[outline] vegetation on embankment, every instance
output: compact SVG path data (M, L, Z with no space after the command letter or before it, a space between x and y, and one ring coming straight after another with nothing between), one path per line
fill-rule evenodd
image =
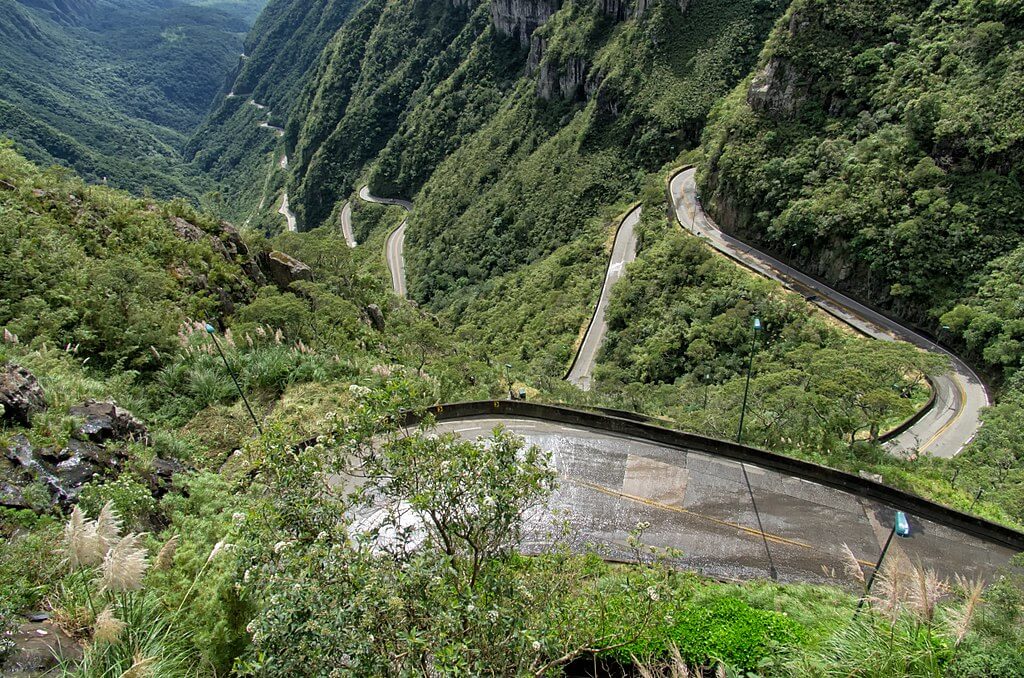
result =
M758 241L799 266L912 321L950 341L956 337L941 333L940 316L979 287L989 262L1017 246L1024 231L1024 192L1019 181L1024 156L1018 95L1022 82L1024 15L1015 3L914 0L857 4L796 0L774 31L753 74L717 107L703 142L708 159L698 176L705 202L722 226Z

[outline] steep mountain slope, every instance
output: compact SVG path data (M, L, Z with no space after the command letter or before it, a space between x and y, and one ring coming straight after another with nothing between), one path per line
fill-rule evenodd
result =
M159 195L198 195L206 182L196 172L183 166L179 152L187 133L199 123L228 71L237 62L242 38L249 25L244 19L262 0L223 4L231 12L182 0L99 0L70 2L1 0L0 11L0 134L14 139L29 157L41 163L70 165L92 182L108 178L114 184L140 192L147 187Z
M267 228L281 220L257 209L267 207L267 191L279 189L284 177L276 170L278 140L257 125L268 118L276 124L284 124L327 44L358 4L357 0L271 0L260 15L244 44L245 56L222 87L211 113L186 145L186 156L216 181L224 197L224 210L229 216ZM268 108L262 110L248 104L251 100ZM262 214L264 220L252 222Z
M978 284L986 262L1014 247L1024 233L1024 121L1019 103L1024 80L1024 11L1020 3L906 1L884 3L811 2L796 0L770 40L757 73L723 104L705 141L710 163L702 177L705 199L723 225L769 246L778 254L860 296L915 321L934 332L941 328L937 317Z

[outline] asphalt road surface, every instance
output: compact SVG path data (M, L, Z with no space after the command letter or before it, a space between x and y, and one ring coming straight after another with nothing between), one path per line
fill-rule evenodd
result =
M551 463L559 475L559 486L547 508L530 516L523 551L534 552L557 540L578 551L593 549L606 559L630 561L633 557L626 539L639 522L649 523L642 541L650 547L682 551L675 564L713 576L746 579L767 577L767 556L738 463L697 452L680 450L600 431L525 418L475 418L441 422L437 432L454 432L468 440L487 435L499 424L552 454ZM842 545L847 543L863 566L874 565L893 522L894 510L844 492L748 464L747 470L780 581L825 583L853 586L844 574ZM986 576L1009 562L1014 552L931 522L910 515L911 537L895 539L894 548L943 575Z
M626 265L634 261L636 255L637 241L635 229L641 215L641 207L637 206L627 213L617 230L600 298L591 321L566 380L585 391L590 390L592 374L597 355L607 331L607 324L605 314L612 286L624 275Z
M725 233L705 214L696 197L695 167L680 172L671 178L670 189L677 220L686 229L722 253L808 297L822 309L858 330L878 339L887 341L902 340L947 358L951 364L950 372L930 376L935 387L936 401L934 407L909 429L888 443L889 450L898 453L907 453L915 450L938 457L953 458L973 438L981 424L979 411L989 404L988 394L982 381L964 362L929 339L791 267Z
M287 192L284 192L281 205L278 211L278 213L285 217L288 231L294 232L297 231L297 221L294 213L290 210L289 199Z
M342 232L347 243L350 248L355 248L357 243L354 237L352 222L352 208L350 202L346 202L341 211L340 216L340 221Z
M406 218L388 237L385 246L385 258L392 277L392 283L395 294L403 298L407 297L404 255L405 232L408 221ZM368 186L363 186L359 192L359 197L365 201L383 204L400 206L408 212L412 210L412 203L406 200L390 198L382 198L370 195Z

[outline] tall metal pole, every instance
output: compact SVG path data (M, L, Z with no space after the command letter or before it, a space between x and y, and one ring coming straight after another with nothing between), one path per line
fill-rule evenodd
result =
M880 554L879 559L869 578L865 588L865 592L860 599L853 618L856 619L871 590L872 585L878 572L882 568L885 557L896 532L895 521L891 530Z
M742 407L737 436L737 443L742 444L743 429L754 357L757 345L757 334L762 328L760 318L754 318L752 328L752 341ZM749 479L745 463L741 463L741 469L755 515L759 531L761 535L769 566L769 575L772 580L777 580L777 571L773 561L766 535Z
M509 399L513 401L514 397L512 387L512 383L510 375L511 364L505 364L505 372L507 387L508 387Z
M754 356L756 349L757 334L761 327L760 319L755 318L753 322L752 336L752 340L747 373L739 423L737 438L737 443L741 445L745 418L745 411L747 406Z
M226 367L239 394L242 399L249 414L252 419L257 430L262 436L263 430L248 401L244 393L241 388L234 371L231 367L216 336L214 327L210 324L206 324L206 331L211 337Z

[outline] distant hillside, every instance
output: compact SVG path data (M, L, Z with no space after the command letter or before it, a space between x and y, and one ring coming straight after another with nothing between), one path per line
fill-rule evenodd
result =
M189 133L202 119L229 71L237 65L252 15L265 1L215 2L192 0L0 0L0 136L12 137L20 150L37 163L69 165L91 182L108 178L111 183L138 192L148 189L161 196L200 194L207 183L198 173L182 165L180 151Z
M267 156L280 145L274 136L258 126L259 122L269 118L273 123L283 127L308 80L316 74L316 66L325 47L359 4L359 0L270 0L244 43L245 55L223 89L208 118L188 143L185 155L214 180L224 196L224 208L232 218L249 220L258 204L268 205L264 202L269 184L279 189L284 175L278 171L278 155ZM270 224L277 221L272 211L262 215ZM251 101L261 104L265 110L247 104Z

